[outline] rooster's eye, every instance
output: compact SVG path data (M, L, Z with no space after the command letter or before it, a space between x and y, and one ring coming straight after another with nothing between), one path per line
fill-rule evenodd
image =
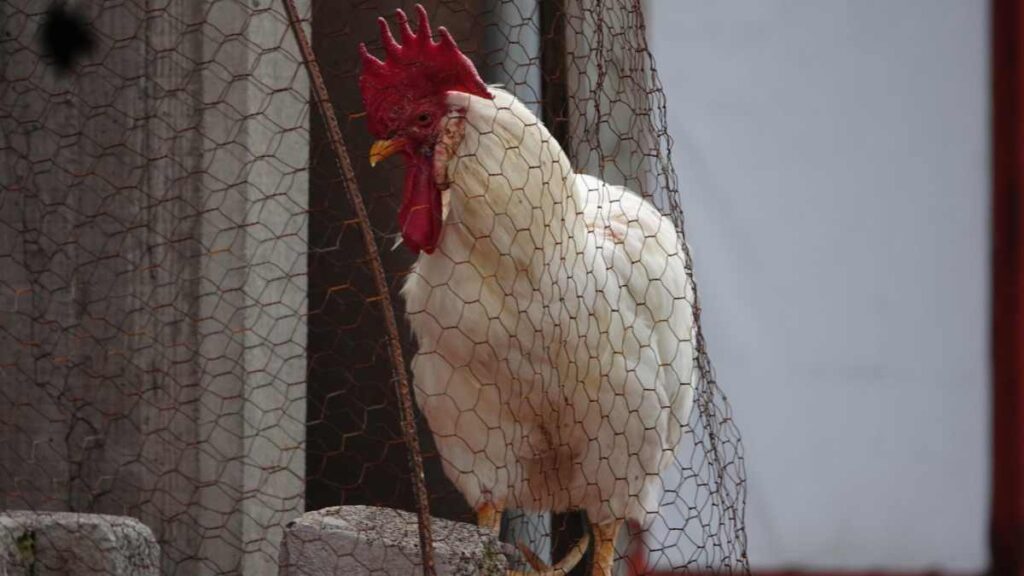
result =
M424 113L420 115L419 115L417 119L418 123L422 125L424 125L430 122L430 117L428 114Z

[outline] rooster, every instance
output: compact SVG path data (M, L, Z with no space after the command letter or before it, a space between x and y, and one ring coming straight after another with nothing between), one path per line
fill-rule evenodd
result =
M402 42L396 41L385 18L378 19L385 56L381 61L361 45L360 87L370 132L378 139L369 150L372 165L396 154L405 159L403 196L398 215L402 243L419 256L401 290L418 350L411 364L416 400L435 439L447 475L476 512L479 524L497 532L505 508L547 511L584 510L593 536L593 575L611 575L616 535L626 519L642 524L657 512L663 491L660 474L672 460L689 415L697 379L692 285L684 250L673 223L634 192L573 171L569 158L541 122L509 92L486 84L443 26L435 41L425 10L419 5L416 32L401 9L396 13ZM586 534L560 562L550 567L528 552L526 557L538 572L565 573L578 563L591 539Z

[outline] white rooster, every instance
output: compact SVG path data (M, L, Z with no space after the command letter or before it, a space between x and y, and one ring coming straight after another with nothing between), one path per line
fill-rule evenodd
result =
M416 399L431 428L447 474L477 513L480 524L497 530L503 509L585 511L595 538L593 574L611 574L616 534L625 519L642 523L658 511L663 488L660 474L671 460L688 417L697 380L692 285L687 270L687 261L673 223L635 193L574 172L566 155L541 122L510 93L486 85L443 27L434 42L425 10L418 5L419 29L413 32L404 13L397 12L402 44L395 41L384 18L379 20L386 59L381 62L361 47L363 66L360 84L371 132L379 139L371 149L371 164L399 152L407 163L399 220L404 244L420 255L402 290L418 351L412 363ZM536 569L560 573L578 562L589 540L585 537L553 568L531 559Z

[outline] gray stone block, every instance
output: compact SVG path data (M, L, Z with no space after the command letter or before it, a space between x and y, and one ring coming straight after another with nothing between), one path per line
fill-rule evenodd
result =
M289 524L282 547L280 576L313 576L342 575L407 576L421 573L418 526L415 514L391 509L363 506L341 506L307 513ZM433 518L434 556L438 576L503 576L507 570L506 547L494 535L474 525Z
M121 516L56 512L0 511L0 576L90 576L159 576L160 549L150 528L133 518Z

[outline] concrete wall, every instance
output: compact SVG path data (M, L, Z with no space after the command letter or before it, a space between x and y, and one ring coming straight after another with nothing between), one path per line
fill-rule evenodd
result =
M274 574L282 524L302 511L304 485L306 242L308 135L308 86L279 3L175 0L162 3L71 2L96 34L96 49L67 75L57 75L36 42L45 4L29 0L0 3L0 308L0 507L131 514L150 526L162 546L165 574Z
M986 1L700 1L650 0L647 23L668 100L669 123L704 309L704 327L721 384L729 395L745 440L749 481L747 520L752 565L756 568L791 566L864 569L980 571L987 565L986 530L989 487L988 242L988 10Z

